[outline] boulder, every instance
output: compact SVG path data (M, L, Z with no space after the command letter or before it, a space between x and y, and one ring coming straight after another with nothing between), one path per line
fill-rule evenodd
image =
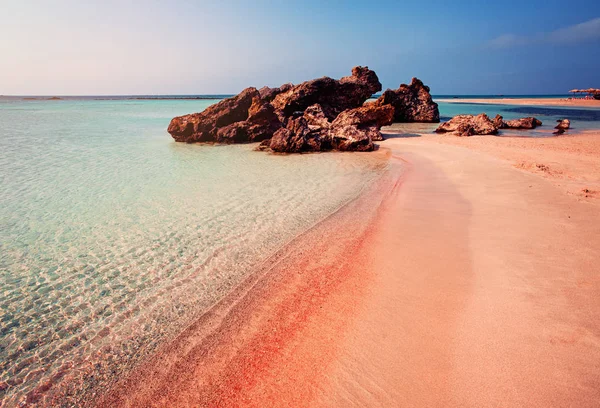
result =
M527 117L513 120L504 121L500 128L519 129L534 129L538 126L542 125L541 121L533 117Z
M354 67L351 75L337 80L327 77L311 80L294 86L290 89L275 96L272 103L280 118L284 121L296 112L302 112L314 104L319 104L327 118L332 121L343 111L361 106L371 95L381 90L381 85L376 74L367 67Z
M552 133L555 135L560 135L566 132L570 127L570 120L568 119L564 119L560 120L557 120L558 124L554 128L558 130Z
M388 89L379 97L375 103L380 106L387 105L392 105L395 109L394 122L421 122L436 123L440 122L438 105L432 99L429 87L424 85L422 81L416 78L412 78L410 85L401 84L399 88L395 90Z
M454 117L449 121L441 124L436 130L437 133L441 133L452 132L458 136L484 135L497 134L499 129L532 129L542 125L542 122L533 117L529 117L506 121L504 121L502 115L496 115L492 121L487 115L483 113L477 116L469 115L459 115Z
M561 120L557 120L558 123L555 129L564 130L568 130L570 127L570 120L568 119L563 119Z
M332 143L334 147L340 150L347 150L351 149L355 146L360 150L365 149L362 140L366 137L373 141L379 141L383 140L380 130L382 126L387 126L392 124L394 119L394 107L390 105L380 106L371 103L361 107L344 111L333 121L330 133L332 137ZM350 138L345 138L346 133ZM367 150L372 150L372 145Z
M501 115L497 114L492 121L492 122L497 129L502 129L505 125L503 118Z
M299 153L307 150L305 146L307 145L306 140L310 132L306 119L303 117L299 117L294 119L290 119L286 127L280 129L276 132L273 135L270 142L270 147L273 151L283 153Z
M267 102L271 102L275 97L281 93L286 92L292 88L294 84L288 83L276 88L272 88L265 86L259 90L260 97L263 101Z
M541 121L533 117L528 117L512 120L504 121L501 115L497 114L492 121L494 125L499 129L534 129L538 126L542 125Z
M452 132L458 136L485 135L497 134L498 129L486 114L483 113L478 115L458 115L452 118L450 121L440 124L436 131L438 133L443 133Z
M272 151L283 153L296 153L310 151L322 151L331 149L331 139L329 135L331 124L324 115L322 108L318 103L307 108L301 115L297 115L288 119L286 127L280 129L274 133L269 145Z
M381 127L392 123L394 110L392 106L378 106L370 104L357 108L346 110L339 114L333 122L328 121L319 103L307 108L301 115L289 118L286 127L276 131L268 145L274 152L291 153L314 151L338 150L345 151L369 151L374 149L373 140L382 140L380 131ZM267 141L260 146L258 150L264 150L267 145Z
M257 95L253 100L252 104L248 110L248 118L244 121L240 121L217 129L215 141L221 143L234 143L257 142L270 138L281 127L281 123L276 115L273 107L269 103L265 102Z
M226 133L232 136L227 138L231 140L241 138L243 126L240 124L233 126L224 132L221 128L225 128L238 122L246 121L249 115L249 110L255 98L260 98L259 92L255 88L249 87L236 96L225 99L215 104L210 106L200 113L195 113L173 118L169 124L168 131L176 141L189 143L202 142L215 142L219 137L226 138L223 136L217 136L220 129L222 134Z
M378 106L375 104L368 104L364 106L342 112L332 123L330 133L332 141L331 142L334 149L341 150L369 151L374 149L373 140L383 140L380 130L382 126L390 125L393 121L394 113L394 107L389 105L383 106Z
M389 125L394 121L395 106L390 103L381 104L364 102L373 94L381 90L381 85L375 73L366 67L354 67L351 75L337 80L326 77L305 82L298 85L285 84L278 88L247 88L238 95L221 101L201 112L173 118L167 130L176 141L192 143L201 142L235 143L260 142L259 150L271 149L276 152L293 153L297 152L334 150L354 150L365 151L374 149L373 140L383 140L380 130L382 126ZM426 100L422 93L429 89L415 79L410 86L412 99ZM422 108L415 107L407 110L420 112Z

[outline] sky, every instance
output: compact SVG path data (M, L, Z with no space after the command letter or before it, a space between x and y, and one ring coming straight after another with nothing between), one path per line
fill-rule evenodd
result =
M296 83L321 76L341 77L349 74L352 66L365 65L376 71L384 88L395 88L416 76L430 86L433 94L547 94L564 93L573 88L600 87L600 1L558 0L445 1L437 0L405 1L336 1L200 0L142 1L0 0L0 95L84 95L233 94L249 86L276 86L288 82Z

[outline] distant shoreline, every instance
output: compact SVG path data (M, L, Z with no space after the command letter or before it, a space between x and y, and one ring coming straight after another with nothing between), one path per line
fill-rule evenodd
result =
M59 97L55 96L51 97L41 96L0 96L2 98L13 100L31 101L68 100L220 100L229 97L229 95L209 95L205 96L155 96L143 96L137 97L133 96L113 97L109 96L105 97L99 96L65 96Z
M538 98L499 98L495 99L487 98L462 98L449 99L445 98L441 99L433 99L437 102L452 103L458 104L462 103L469 104L485 104L508 105L532 105L549 106L580 107L585 107L600 108L600 100L573 99L559 98Z

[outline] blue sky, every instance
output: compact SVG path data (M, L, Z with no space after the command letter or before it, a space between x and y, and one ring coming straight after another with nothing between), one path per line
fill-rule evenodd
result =
M600 87L600 1L561 1L549 0L519 1L351 1L182 1L66 1L0 0L0 95L152 94L236 93L247 86L277 85L326 75L336 77L347 75L353 65L367 65L377 72L384 87L395 88L415 75L431 86L433 94L501 94L563 93L572 88Z

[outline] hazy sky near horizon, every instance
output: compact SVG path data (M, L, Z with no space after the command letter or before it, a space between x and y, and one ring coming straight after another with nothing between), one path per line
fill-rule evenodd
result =
M352 66L365 64L376 71L384 87L395 88L415 75L431 86L433 94L505 94L564 93L572 88L600 87L600 1L548 0L487 2L477 1L346 1L308 0L297 2L259 0L249 1L70 1L0 0L0 95L79 95L236 93L248 86L276 86L286 82L297 82L326 75L337 78L348 74Z

